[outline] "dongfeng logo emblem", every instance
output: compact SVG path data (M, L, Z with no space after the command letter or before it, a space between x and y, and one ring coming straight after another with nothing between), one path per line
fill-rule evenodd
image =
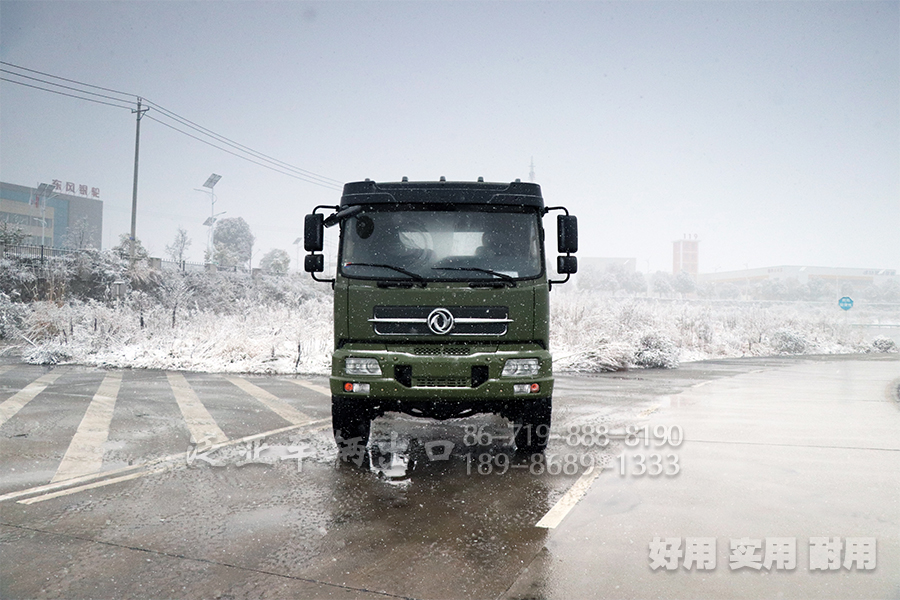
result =
M454 318L451 312L444 308L437 308L430 313L427 319L427 323L430 330L435 334L442 335L449 333L453 328L455 323Z

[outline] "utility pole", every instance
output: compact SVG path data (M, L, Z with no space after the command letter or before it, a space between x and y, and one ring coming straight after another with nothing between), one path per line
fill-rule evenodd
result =
M140 123L142 115L150 109L148 108L141 109L143 99L138 96L137 109L132 111L136 116L136 132L135 151L134 168L133 191L131 222L130 245L130 265L133 270L135 262L136 230L136 213L137 203L138 181L139 150L140 128Z

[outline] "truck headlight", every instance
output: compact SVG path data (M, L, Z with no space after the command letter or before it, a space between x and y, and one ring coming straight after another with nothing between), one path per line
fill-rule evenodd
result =
M379 376L383 374L377 359L372 358L349 357L345 359L345 373L349 375L362 375Z
M507 360L502 371L501 375L506 377L517 376L537 376L539 372L540 362L538 358L527 358L525 359L511 359Z

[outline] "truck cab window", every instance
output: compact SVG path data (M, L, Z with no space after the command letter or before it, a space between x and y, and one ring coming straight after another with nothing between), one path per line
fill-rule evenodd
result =
M345 225L341 255L342 273L347 277L388 279L404 277L389 268L371 265L388 265L413 272L428 280L449 280L489 279L493 277L489 271L496 271L514 278L523 279L538 277L542 272L542 266L538 214L534 211L504 211L457 208L453 210L409 210L369 209L349 219ZM480 270L464 271L471 267Z

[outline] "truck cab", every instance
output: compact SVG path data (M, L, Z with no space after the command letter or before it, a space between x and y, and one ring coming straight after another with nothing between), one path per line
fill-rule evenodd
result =
M305 268L317 281L330 282L334 290L334 348L330 381L334 437L339 446L367 445L371 421L389 411L439 419L462 417L478 413L497 413L511 421L516 448L526 452L542 452L549 436L553 386L552 362L549 347L549 293L553 284L565 282L577 269L577 221L564 207L545 208L539 184L529 183L445 182L410 182L405 179L397 183L347 182L339 206L319 206L305 219ZM566 275L564 280L550 281L545 258L543 216L557 209L558 252L557 272ZM324 270L324 229L335 226L341 231L334 278L319 277Z

